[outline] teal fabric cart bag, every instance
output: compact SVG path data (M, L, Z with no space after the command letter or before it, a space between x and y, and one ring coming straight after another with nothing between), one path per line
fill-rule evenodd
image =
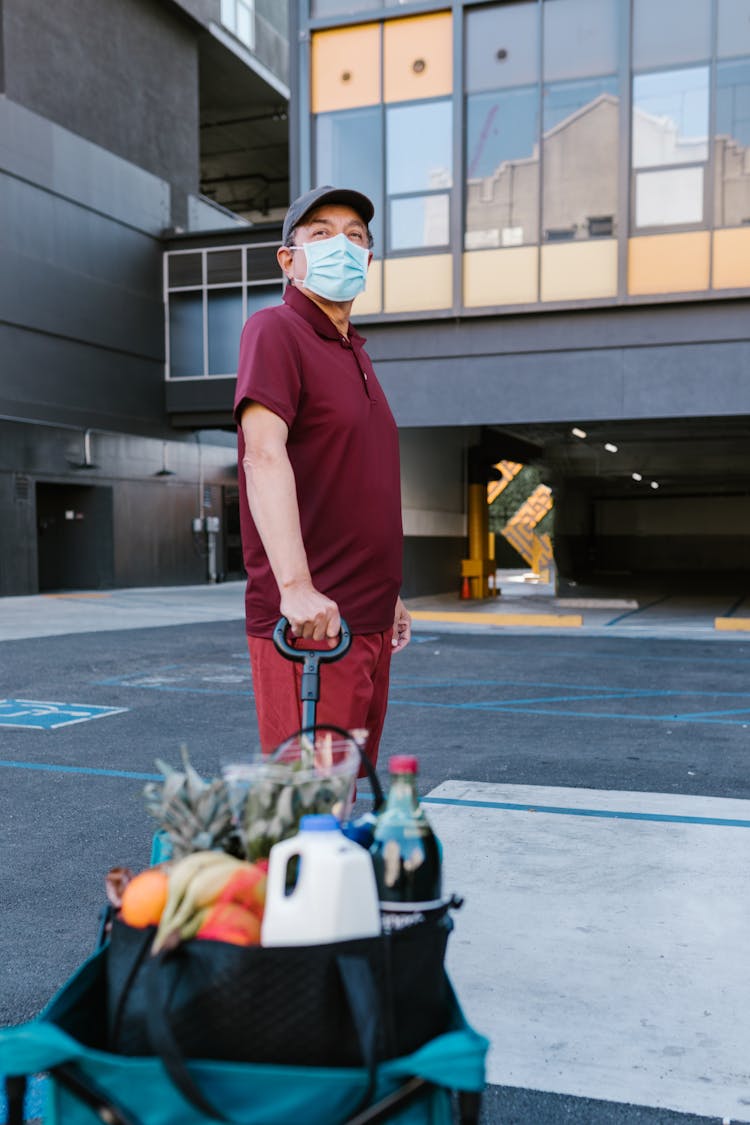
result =
M221 1109L221 1118L205 1114L184 1098L168 1077L160 1058L119 1056L105 1051L106 1028L105 946L84 963L35 1021L0 1032L0 1075L13 1078L47 1072L44 1125L100 1125L114 1110L123 1125L208 1125L222 1119L237 1125L286 1125L301 1120L308 1125L344 1125L358 1119L371 1077L365 1068L319 1068L208 1061L190 1061L190 1075L210 1103ZM422 1078L428 1084L417 1089L411 1101L372 1119L398 1125L452 1125L451 1090L480 1094L485 1082L485 1057L489 1042L467 1025L456 997L450 1029L410 1055L378 1064L370 1106Z

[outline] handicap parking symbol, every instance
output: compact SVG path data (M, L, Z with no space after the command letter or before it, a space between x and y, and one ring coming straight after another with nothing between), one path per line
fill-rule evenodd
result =
M0 727L11 727L44 730L51 730L127 711L127 708L117 708L80 704L75 704L52 701L43 701L19 699L0 699Z

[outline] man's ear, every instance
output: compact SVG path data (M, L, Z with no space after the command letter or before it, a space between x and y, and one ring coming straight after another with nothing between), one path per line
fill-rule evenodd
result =
M281 246L277 251L277 261L284 274L288 277L289 273L292 269L293 257L293 253L287 246Z
M374 256L371 248L368 253L367 269L368 268L369 270L369 268Z

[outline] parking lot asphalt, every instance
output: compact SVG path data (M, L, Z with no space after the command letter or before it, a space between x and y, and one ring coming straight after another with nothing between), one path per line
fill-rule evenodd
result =
M679 1123L750 1120L750 1069L736 1053L748 1039L746 970L739 935L747 932L746 881L750 794L746 765L750 710L750 639L717 631L704 612L692 627L682 620L644 626L515 627L424 619L416 622L413 644L395 660L382 757L407 749L421 757L420 789L446 848L446 870L467 899L450 943L449 968L470 1020L493 1039L483 1121L532 1125L561 1122ZM0 834L4 863L0 879L0 1024L14 1024L36 1013L91 949L108 867L147 865L152 827L140 794L157 756L176 763L183 741L204 775L258 750L239 585L0 601L2 692L0 735ZM609 605L610 621L629 610Z

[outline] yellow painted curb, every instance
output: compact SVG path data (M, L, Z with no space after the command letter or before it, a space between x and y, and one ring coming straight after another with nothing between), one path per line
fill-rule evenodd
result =
M468 624L507 626L552 627L580 627L584 624L582 615L577 614L563 615L527 613L523 614L509 614L474 612L410 611L411 617L416 620Z
M750 618L746 617L716 617L714 623L714 629L728 631L750 631Z

